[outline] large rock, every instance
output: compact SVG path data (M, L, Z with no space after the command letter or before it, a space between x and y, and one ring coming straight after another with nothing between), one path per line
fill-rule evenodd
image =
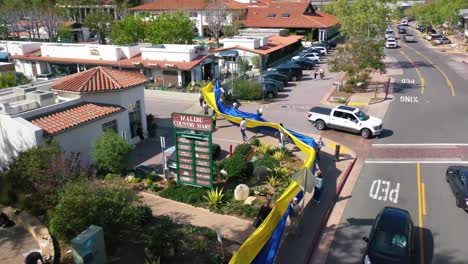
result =
M249 196L244 202L245 205L252 205L252 203L258 198L254 196Z
M271 171L268 167L264 166L259 166L255 168L252 174L257 180L262 182L266 180L267 176L271 175Z
M234 192L234 196L236 200L245 200L249 196L250 190L248 186L244 184L240 184L235 188Z

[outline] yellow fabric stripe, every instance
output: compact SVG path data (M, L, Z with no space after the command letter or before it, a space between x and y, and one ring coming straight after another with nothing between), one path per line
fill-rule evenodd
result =
M242 245L236 253L234 254L229 263L232 264L240 264L251 263L259 253L268 241L289 206L291 201L301 189L299 185L294 180L288 187L280 198L278 198L273 209L269 215L264 221L251 235ZM251 128L259 126L266 126L281 130L291 138L301 151L305 153L307 158L302 166L311 170L315 159L315 150L294 136L289 132L278 124L270 122L263 122L254 120L246 119L247 123L246 122L247 127ZM221 116L230 121L239 124L242 120L242 118L232 116L220 113L217 107L213 90L214 86L212 82L201 89L202 93L207 104Z

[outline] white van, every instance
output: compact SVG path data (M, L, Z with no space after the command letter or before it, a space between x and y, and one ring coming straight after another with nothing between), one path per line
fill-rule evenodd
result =
M403 25L407 26L408 24L408 20L406 17L401 20L401 25Z

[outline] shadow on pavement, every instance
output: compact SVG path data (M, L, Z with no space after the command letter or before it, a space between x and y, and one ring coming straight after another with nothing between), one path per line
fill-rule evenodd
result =
M379 135L376 137L380 139L382 138L386 138L391 136L395 133L391 130L387 129L383 129L380 135Z

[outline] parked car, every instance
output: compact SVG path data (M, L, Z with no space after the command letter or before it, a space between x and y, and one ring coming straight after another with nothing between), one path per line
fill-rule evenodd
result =
M406 42L415 42L416 40L414 36L415 35L410 34L406 34L403 38L403 41Z
M426 26L422 25L418 25L417 24L416 29L421 32L425 32L426 30Z
M468 210L468 167L462 166L448 166L446 173L446 181L450 186L453 193L455 197L457 207L462 208L465 210Z
M415 234L413 221L408 211L402 209L391 207L385 207L377 216L371 229L369 237L363 237L363 240L367 242L367 245L363 259L363 263L367 264L378 263L385 263L406 264L415 263Z
M262 72L262 77L267 79L271 79L284 82L283 83L285 87L288 83L288 76L279 73L269 72L268 71L263 73Z
M385 43L385 47L388 48L396 48L398 47L397 40L394 38L388 38Z
M294 82L299 80L303 75L303 73L301 68L299 65L289 64L281 64L277 66L268 70L274 71L281 74L288 76L288 80L294 81Z
M278 91L280 91L284 90L284 86L285 87L282 81L272 80L274 79L263 78L261 77L257 80L261 83L269 83L278 89Z
M324 55L323 51L315 47L312 47L305 49L298 53L301 55L308 53L316 53L319 57L323 55Z
M397 28L398 30L402 28L405 28L405 26L401 24L397 25Z
M299 65L300 65L303 70L309 70L313 69L316 64L316 62L307 58L299 57L300 58L294 57L291 60L291 62L295 63Z
M305 53L305 54L298 56L294 56L293 59L298 57L309 58L318 62L320 60L320 56L316 53Z
M328 127L360 134L363 138L369 138L380 134L383 129L383 125L382 120L375 117L369 116L364 113L357 108L344 105L339 105L332 109L323 107L314 107L308 111L307 119L314 123L317 129L322 130L326 129Z
M386 39L390 38L394 38L395 36L394 37L394 33L393 29L387 29L385 32L385 37Z
M433 33L431 34L430 34L426 36L425 37L426 40L431 41L432 41L438 38L443 37L441 34Z
M406 34L406 29L404 28L399 28L398 31L399 34Z
M277 87L276 87L270 83L263 83L262 86L263 91L266 98L271 99L277 96L278 95L278 91Z
M326 55L328 51L326 47L320 45L314 44L311 48L315 50L319 50L321 54L322 55Z
M440 37L439 37L434 40L437 44L441 45L442 44L449 44L451 43L450 39L446 38L448 37L442 36Z
M402 25L407 26L408 24L408 17L407 19L406 17L402 19L401 22Z
M175 146L173 146L166 149L165 153L167 156L166 160L166 164L167 168L175 170L177 169L177 158L175 148ZM214 159L219 157L219 156L221 152L221 148L219 144L214 144L216 143L212 144L212 156Z

